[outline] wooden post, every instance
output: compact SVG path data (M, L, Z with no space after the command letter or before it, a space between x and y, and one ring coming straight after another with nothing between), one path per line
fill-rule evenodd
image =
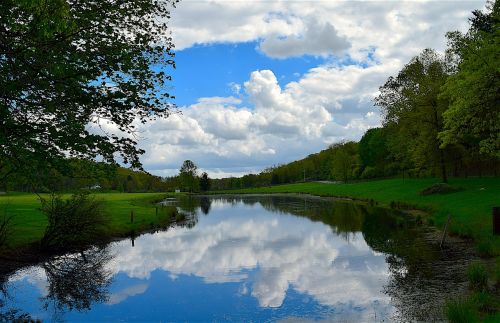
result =
M158 207L155 207L156 216L158 216Z
M133 223L134 221L134 214L133 210L131 210L130 217L130 222Z
M500 235L500 207L493 207L492 211L493 225L493 235Z
M447 223L446 221L445 227L443 233L442 239L441 240L440 247L441 249L443 245L445 240L447 230L451 217L450 213L449 215L448 213Z

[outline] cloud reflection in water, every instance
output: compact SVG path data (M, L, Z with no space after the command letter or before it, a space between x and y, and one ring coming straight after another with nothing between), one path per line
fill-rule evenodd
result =
M167 272L173 277L181 275L192 275L202 278L205 283L221 283L234 282L241 283L240 291L250 294L257 299L260 306L274 308L281 306L290 288L311 296L322 305L363 309L376 307L390 308L390 298L381 292L389 274L384 255L371 250L364 240L361 233L354 233L348 242L332 232L332 228L320 222L313 222L306 218L274 213L265 210L260 204L246 205L242 203L230 204L214 201L209 216L200 215L199 223L191 229L178 227L164 232L144 235L136 239L134 249L125 241L115 243L111 248L113 254L117 255L108 265L110 270L115 273L121 272L132 278L147 280L153 271L160 269ZM252 270L256 271L255 275L248 274Z

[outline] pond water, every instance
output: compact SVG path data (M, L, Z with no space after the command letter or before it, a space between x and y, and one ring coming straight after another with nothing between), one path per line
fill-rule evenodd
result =
M466 246L454 244L454 248L439 249L433 232L417 224L416 220L391 211L343 202L334 202L311 197L285 196L246 196L242 197L201 197L165 202L175 206L189 218L185 224L72 254L56 257L37 266L23 269L1 280L0 307L0 321L21 318L39 319L45 321L282 321L290 322L319 321L375 322L380 321L438 320L443 317L442 306L445 299L459 293L467 287L463 269L471 259Z

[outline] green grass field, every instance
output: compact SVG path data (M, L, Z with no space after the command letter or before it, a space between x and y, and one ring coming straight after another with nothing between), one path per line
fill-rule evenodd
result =
M325 196L348 197L359 199L372 199L386 206L390 206L391 202L402 202L417 208L429 211L436 226L442 228L447 219L449 213L451 217L450 229L452 233L475 238L480 248L487 249L489 253L500 255L500 236L492 236L492 207L500 205L500 178L451 178L448 183L455 187L461 187L461 191L445 194L428 195L426 196L420 195L420 191L439 181L438 179L390 179L344 184L303 183L233 191L229 192L248 193L302 193Z
M167 196L163 193L99 193L92 195L97 199L102 201L104 210L110 220L108 233L110 237L124 235L132 231L138 232L146 230L156 225L167 224L173 211L172 207L158 208L158 216L156 213L156 209L153 202L158 201ZM47 222L45 217L40 210L40 201L37 195L33 194L10 194L6 195L0 195L0 217L4 215L14 215L13 222L13 230L8 242L8 247L14 248L38 241L42 238ZM132 210L134 213L134 223L130 223L130 214ZM41 195L46 199L49 195Z

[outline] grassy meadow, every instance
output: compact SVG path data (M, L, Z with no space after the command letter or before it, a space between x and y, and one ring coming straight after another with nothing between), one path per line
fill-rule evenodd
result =
M154 202L159 201L168 196L164 193L98 193L92 195L98 200L102 201L103 209L105 213L109 218L108 236L112 237L125 235L132 231L138 232L146 230L154 226L168 224L174 210L172 207L159 207L157 216ZM0 195L0 217L4 215L14 215L12 222L13 226L11 235L7 243L9 248L14 248L25 245L38 241L42 238L47 222L46 218L40 209L41 205L38 195L33 194L15 194ZM134 213L134 221L132 224L129 217L132 210ZM42 198L49 198L49 195L41 195ZM63 196L69 198L69 194Z

